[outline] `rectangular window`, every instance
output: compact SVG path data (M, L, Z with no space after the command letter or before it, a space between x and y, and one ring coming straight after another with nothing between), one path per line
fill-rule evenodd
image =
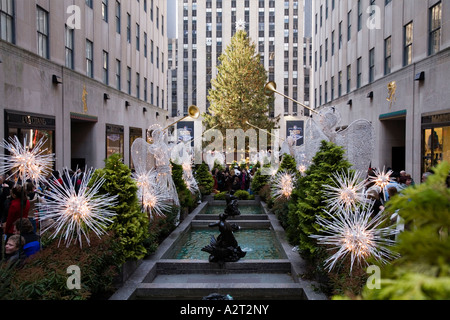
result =
M140 51L140 28L139 24L136 24L136 50L139 51Z
M375 71L375 50L374 48L369 51L369 83L371 83L374 81Z
M384 47L385 45L384 52L385 53L384 60L384 74L386 75L390 73L391 73L391 37L387 37L389 38L385 39L385 42Z
M430 26L429 31L430 29L429 38L429 54L431 55L436 53L440 51L441 34L442 20L442 3L440 2L432 7L430 10Z
M350 93L351 89L351 72L352 70L351 65L348 65L347 68L347 93Z
M117 154L121 155L122 160L123 159L124 153L124 127L120 126L110 125L106 125L106 158L108 158L113 155Z
M70 28L66 25L65 28L65 66L70 69L74 69L74 30Z
M107 85L109 84L109 56L108 52L104 51L103 52L103 57L102 61L103 61L102 65L103 73L103 83Z
M347 30L348 28L347 32L347 36L348 36L347 40L350 41L351 39L351 25L352 27L351 15L352 11L350 10L348 13L347 18L348 20L347 21L348 25Z
M357 61L357 88L359 89L361 87L362 81L362 58L359 58Z
M102 19L106 22L108 22L108 0L102 0Z
M116 60L116 88L117 90L121 90L121 62L120 60Z
M340 71L338 75L338 97L341 97L342 95L342 71Z
M121 6L120 2L116 1L116 31L119 35L121 32Z
M127 14L127 42L130 43L131 43L131 15L129 14Z
M48 12L38 6L37 7L37 42L38 55L44 58L49 58L49 35L48 16Z
M129 67L127 67L127 91L130 96L132 91L131 84L132 86L131 77L131 68Z
M136 75L136 96L139 100L140 98L140 75L138 72Z
M14 4L13 0L2 0L0 3L0 39L14 44Z
M94 76L93 69L93 42L86 40L86 75L91 78L95 77Z
M413 42L413 23L411 22L404 27L404 53L403 62L404 66L410 65L412 62L412 54L413 46L412 48Z

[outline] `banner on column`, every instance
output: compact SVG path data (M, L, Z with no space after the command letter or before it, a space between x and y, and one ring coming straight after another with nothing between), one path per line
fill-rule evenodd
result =
M289 137L293 137L296 142L295 146L300 146L304 144L304 121L287 121L286 124L287 132L286 136Z

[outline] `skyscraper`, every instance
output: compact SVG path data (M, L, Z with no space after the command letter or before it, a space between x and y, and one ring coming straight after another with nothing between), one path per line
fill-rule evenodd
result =
M304 55L305 51L304 42L303 1L285 1L263 0L256 1L188 0L178 0L178 31L177 114L182 116L187 114L190 105L197 105L203 113L209 110L208 92L211 88L211 80L216 76L219 58L231 41L231 37L235 34L237 22L243 24L252 42L256 44L257 51L261 57L261 62L265 67L268 73L268 80L276 82L279 90L288 96L307 105L309 101L304 100L309 97L309 92L305 93L304 79L305 75L305 64ZM277 96L274 108L267 116L274 117L281 116L280 126L281 132L285 132L286 121L303 119L303 109L289 100ZM195 130L201 130L201 121L196 121Z

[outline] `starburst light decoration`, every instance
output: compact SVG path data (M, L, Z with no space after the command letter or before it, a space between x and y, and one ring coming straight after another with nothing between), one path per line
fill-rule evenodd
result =
M168 194L163 188L160 184L156 183L156 179L157 173L153 168L151 171L145 172L138 173L138 172L133 173L132 177L136 182L138 187L138 191L137 195L141 202L143 212L147 212L149 214L149 218L151 219L157 216L165 216L164 212L168 211L171 207L170 203L169 203L171 199Z
M52 238L56 238L59 234L61 237L60 242L64 239L67 248L73 243L78 243L82 247L83 236L90 246L89 231L93 231L99 238L106 233L107 226L112 223L112 217L117 214L109 208L116 205L117 196L111 196L107 194L100 195L99 191L105 181L103 177L98 178L90 187L89 184L93 174L92 168L85 172L77 193L74 183L69 175L68 170L64 170L67 182L63 185L59 184L56 180L49 182L48 189L45 194L48 199L45 203L38 203L37 206L41 213L40 218L40 222L47 222L47 226L42 231L42 233L53 230Z
M312 235L311 237L317 239L320 245L330 246L329 250L337 251L332 256L325 261L325 266L330 271L336 266L337 262L343 260L350 255L350 274L355 263L367 265L367 260L370 256L380 263L385 264L397 256L388 248L396 242L389 238L399 232L391 227L380 227L384 222L384 218L381 213L371 219L372 210L371 205L366 203L353 212L342 208L336 212L332 213L325 211L328 218L317 216L316 221L323 229L324 235Z
M380 187L384 195L384 200L386 200L386 194L385 189L387 185L391 183L391 176L393 173L392 169L386 172L385 168L383 168L382 172L378 169L374 169L374 172L375 176L369 176L369 180L370 182L374 182L376 186Z
M297 179L294 173L287 171L281 171L275 175L272 179L271 183L272 195L275 200L283 198L289 200L292 195Z
M325 193L327 198L326 201L331 212L341 208L348 210L356 209L358 205L367 201L364 193L366 182L362 177L361 171L354 171L348 170L347 172L343 171L339 173L334 173L332 178L334 186L330 185L324 185Z
M4 163L0 168L0 174L12 173L8 178L17 174L22 181L30 180L36 184L40 182L46 182L46 177L51 174L51 169L53 166L54 154L48 154L48 149L44 149L44 146L47 140L45 137L41 138L33 147L30 147L26 136L22 145L17 136L13 137L9 137L9 141L5 140L0 143L0 147L2 147L9 152L9 155L0 155L0 162Z

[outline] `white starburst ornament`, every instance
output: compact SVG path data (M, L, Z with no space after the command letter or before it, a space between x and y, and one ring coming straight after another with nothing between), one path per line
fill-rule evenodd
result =
M330 213L340 208L347 210L355 209L359 204L367 202L364 193L366 182L362 177L361 172L348 170L347 172L343 171L339 173L334 173L332 177L334 186L324 185L325 194L327 198L325 201L327 202Z
M106 233L107 226L113 222L111 218L117 214L109 208L116 205L117 196L104 195L100 195L99 191L106 179L101 178L97 179L92 186L88 186L93 174L93 169L89 169L83 176L78 192L76 192L74 183L68 173L68 170L65 170L67 184L61 185L56 182L50 182L45 195L49 200L41 204L37 204L40 213L40 222L46 222L47 226L41 231L44 233L51 230L53 231L52 237L55 238L59 235L61 236L60 242L64 239L66 246L69 247L71 243L77 243L82 247L83 236L90 246L89 231L93 231L99 238Z
M386 172L385 168L384 167L382 171L375 169L374 168L374 172L375 176L369 176L369 181L375 183L376 186L380 187L382 191L384 194L384 199L386 202L386 194L385 190L386 186L392 182L391 177L393 173L392 169Z
M297 179L294 173L288 171L288 172L283 171L278 173L272 178L271 185L272 193L272 197L276 200L283 198L289 200L294 190Z
M141 202L142 210L149 214L149 218L151 219L157 216L165 217L164 212L170 210L171 206L169 203L171 199L167 191L156 181L157 173L154 169L149 171L144 173L134 173L132 176L136 182L138 187L138 191L137 195Z
M54 154L50 154L47 149L43 149L47 139L41 138L32 148L28 146L27 137L25 137L22 145L17 136L9 137L9 141L5 140L0 143L0 147L2 147L9 152L9 155L0 155L0 161L4 163L0 168L0 174L5 174L10 172L12 174L8 178L17 174L22 181L32 180L36 185L40 182L46 183L46 177L50 175L54 160Z
M317 224L321 226L323 230L323 235L312 235L311 237L317 240L319 245L329 246L331 251L336 251L332 256L325 261L325 266L330 271L335 267L338 261L341 261L350 256L350 274L355 263L367 265L367 259L372 258L382 264L386 264L390 260L396 257L389 248L396 242L390 239L399 232L391 227L379 227L385 222L382 213L371 219L372 210L370 204L365 204L353 212L341 208L336 212L332 213L325 211L328 219L318 216L316 218Z

